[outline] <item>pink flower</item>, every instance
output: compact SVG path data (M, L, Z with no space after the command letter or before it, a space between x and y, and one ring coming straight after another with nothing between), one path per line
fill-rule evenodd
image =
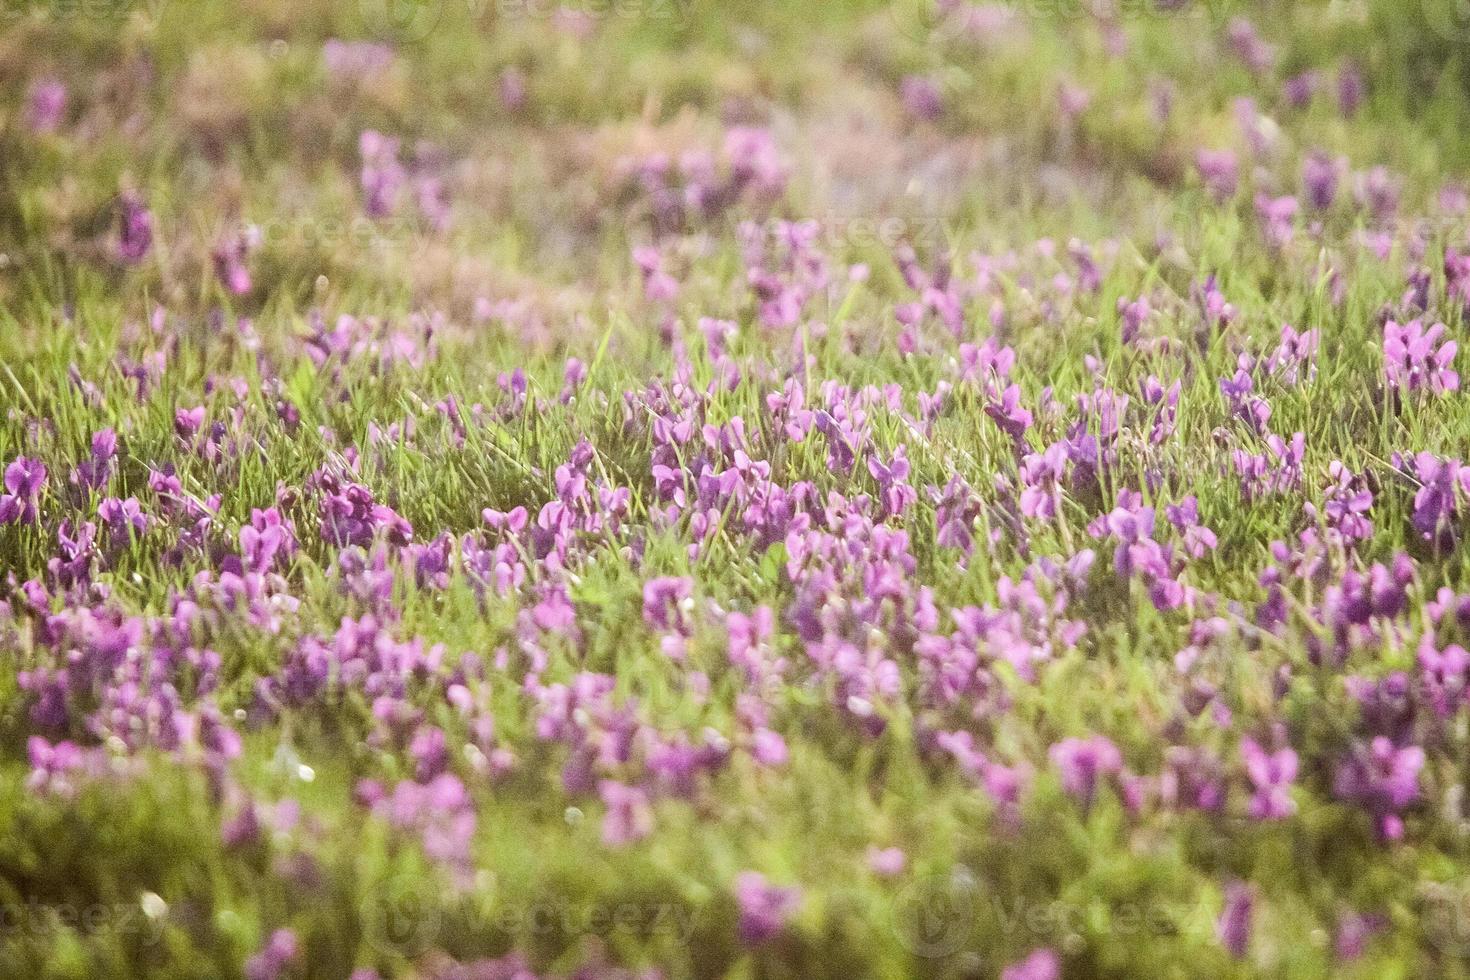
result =
M779 935L800 904L801 892L795 887L785 888L771 885L762 874L752 871L746 871L737 876L735 888L736 899L740 910L739 923L739 935L742 942L752 946L764 944Z

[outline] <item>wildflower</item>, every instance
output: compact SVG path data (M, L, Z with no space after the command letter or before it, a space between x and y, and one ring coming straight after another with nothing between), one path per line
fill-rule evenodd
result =
M19 456L5 467L3 478L5 493L0 496L0 524L15 523L30 525L37 523L39 498L47 483L47 469L41 461Z
M1256 820L1273 820L1288 817L1295 813L1296 806L1289 794L1289 787L1296 777L1298 766L1297 754L1289 746L1273 753L1269 752L1253 739L1246 738L1242 743L1240 750L1247 776L1255 790L1249 806L1250 815Z
M801 894L798 888L785 888L772 885L759 872L747 871L737 875L735 893L740 912L739 921L739 935L742 942L751 946L764 944L779 935L800 904Z
M1297 199L1291 196L1273 197L1265 194L1258 194L1255 199L1255 205L1257 216L1267 243L1273 250L1280 251L1290 244L1293 237L1295 221L1299 211L1299 205Z
M1290 78L1283 84L1283 94L1288 104L1297 109L1305 108L1311 101L1316 92L1322 83L1322 75L1318 72L1310 69Z
M1438 457L1429 453L1418 453L1412 459L1411 469L1419 484L1413 499L1412 524L1424 539L1442 547L1451 546L1455 539L1455 529L1459 498L1470 493L1470 467L1463 466L1458 459Z
M880 848L875 845L869 847L866 855L869 868L876 874L882 877L893 877L902 873L907 863L907 857L903 850L897 847Z
M666 577L651 580L645 583L643 591L643 616L646 623L653 629L664 631L689 632L687 613L692 607L693 580L683 577Z
M119 234L117 254L125 264L135 265L141 262L152 247L154 221L152 213L145 205L141 197L133 191L125 191L119 199Z
M65 114L68 92L66 85L56 78L45 78L33 83L28 94L27 122L33 133L44 134L54 133L59 127Z
M1217 937L1229 954L1236 959L1243 959L1250 941L1254 915L1255 893L1250 885L1240 882L1232 882L1225 888L1225 903L1216 925Z
M294 932L288 929L278 929L272 933L265 947L245 962L244 973L247 980L279 980L298 961L300 954L299 942Z
M1001 980L1061 980L1061 959L1053 950L1044 948L1032 952L1024 960L1006 967L1001 974Z
M1234 197L1237 190L1239 178L1239 168L1236 154L1229 150L1219 150L1201 149L1196 153L1195 165L1208 191L1216 201L1222 203Z
M1111 741L1101 736L1093 736L1086 739L1068 738L1052 746L1049 752L1050 759L1060 772L1064 790L1078 800L1085 810L1091 807L1100 778L1118 775L1122 768L1122 755Z
M939 117L943 110L942 95L937 85L930 79L920 76L912 75L904 78L900 84L900 96L906 110L915 117L924 120L933 120Z
M1441 394L1459 390L1459 376L1451 367L1457 352L1457 343L1453 340L1440 341L1446 331L1445 324L1437 323L1425 330L1421 321L1414 320L1403 326L1389 319L1383 327L1384 372L1391 390L1412 392L1426 390Z
M373 130L366 130L360 134L359 147L361 159L360 184L364 197L364 209L370 218L385 218L397 209L399 196L406 181L406 172L399 160L400 141Z
M1351 754L1339 764L1334 783L1334 790L1339 799L1357 803L1373 817L1375 829L1383 840L1397 840L1404 834L1402 811L1419 799L1418 775L1425 762L1425 751L1417 745L1397 746L1386 737L1378 735L1369 744L1356 746Z
M212 253L214 269L219 280L233 295L242 296L248 293L252 287L252 278L245 261L261 242L261 231L252 225L217 245Z
M1301 167L1301 183L1307 193L1307 203L1320 213L1330 208L1338 195L1338 183L1342 178L1342 172L1345 168L1343 160L1335 160L1321 153L1314 153L1309 155Z
M644 839L653 831L654 819L647 795L641 788L628 786L612 780L604 780L599 783L599 794L607 808L602 827L602 841L610 847L619 847Z

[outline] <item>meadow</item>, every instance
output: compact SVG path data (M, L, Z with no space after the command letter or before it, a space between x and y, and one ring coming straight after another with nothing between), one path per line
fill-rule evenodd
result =
M1470 977L1470 406L1460 376L1470 280L1470 18L1454 0L823 0L0 0L0 977L422 980L896 978Z

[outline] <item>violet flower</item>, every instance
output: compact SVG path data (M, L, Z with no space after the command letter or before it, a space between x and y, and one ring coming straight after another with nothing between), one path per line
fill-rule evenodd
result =
M800 905L801 891L794 887L787 888L772 885L759 872L745 871L738 875L735 885L735 896L740 910L738 931L742 942L750 947L765 944L779 935Z
M1060 772L1064 790L1078 800L1085 809L1091 808L1100 779L1110 776L1115 776L1122 771L1122 756L1116 745L1103 736L1093 736L1086 739L1069 738L1053 745L1048 752L1051 760Z
M1216 930L1219 941L1229 954L1237 960L1244 958L1250 941L1253 925L1255 898L1254 889L1248 884L1236 881L1226 886L1224 907L1217 921Z

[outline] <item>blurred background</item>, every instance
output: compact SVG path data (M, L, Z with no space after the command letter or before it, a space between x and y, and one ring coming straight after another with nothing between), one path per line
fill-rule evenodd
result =
M773 214L816 218L844 258L873 261L906 244L925 257L958 241L995 247L1049 235L1130 237L1143 242L1190 233L1189 209L1211 192L1198 167L1198 152L1261 145L1242 175L1248 191L1293 192L1307 153L1322 153L1351 169L1385 165L1399 188L1426 195L1468 162L1470 17L1452 0L1296 3L1237 0L1018 0L992 3L827 1L819 5L701 0L251 0L235 3L164 0L4 0L0 34L0 252L0 298L57 283L105 282L118 274L110 244L122 192L137 192L152 212L162 247L128 282L171 304L211 305L196 287L221 244L248 232L255 281L232 305L256 314L262 302L306 306L323 289L407 307L432 306L462 320L511 317L524 342L544 346L635 284L629 249L671 232L731 231L740 218ZM375 151L412 200L374 205L365 189ZM733 163L759 172L727 201L711 176Z

